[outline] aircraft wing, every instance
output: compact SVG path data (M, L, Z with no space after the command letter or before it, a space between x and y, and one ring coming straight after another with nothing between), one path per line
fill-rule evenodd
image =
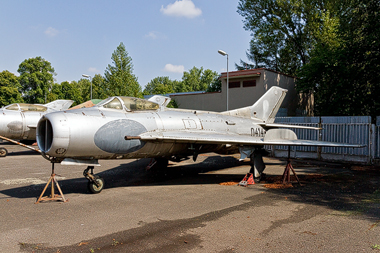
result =
M273 123L269 124L263 123L259 123L259 125L265 128L293 128L304 129L317 130L321 130L322 128L317 127L313 127L297 125L281 124L277 124Z
M274 135L269 132L274 130L268 130L266 137L259 137L243 135L214 132L198 131L175 131L147 132L137 136L126 136L125 140L134 139L139 139L146 142L156 141L182 143L205 144L220 144L243 145L274 145L297 146L310 146L333 147L350 147L355 148L364 147L365 145L342 143L338 143L322 141L304 140L300 140L291 135L279 135L277 130Z

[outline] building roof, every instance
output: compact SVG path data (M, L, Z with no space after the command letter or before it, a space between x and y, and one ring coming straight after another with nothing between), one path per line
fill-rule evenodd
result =
M190 92L173 93L161 94L146 95L142 96L145 98L143 99L148 99L155 95L167 96L168 97L173 96L184 95L188 95L199 94L206 93L206 91L192 91Z
M247 77L260 76L263 71L268 71L272 72L286 76L294 78L296 78L296 77L282 73L280 72L265 68L259 68L255 69L251 69L234 71L230 71L228 72L229 76L229 78L238 78ZM221 75L220 79L226 79L227 77L227 72L222 72Z

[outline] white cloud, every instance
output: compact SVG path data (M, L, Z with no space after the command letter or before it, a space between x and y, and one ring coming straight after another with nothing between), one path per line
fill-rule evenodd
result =
M171 4L168 4L166 7L162 6L161 7L160 11L164 14L170 16L193 18L198 16L202 14L202 10L199 8L195 7L194 3L190 0L178 0Z
M98 73L101 72L94 67L89 67L88 70L89 72L94 73Z
M184 66L182 65L178 65L166 64L164 70L164 71L168 72L179 73L183 73L184 71Z
M145 35L146 38L154 40L159 39L164 39L166 38L165 35L164 35L161 33L154 31L152 31Z
M48 27L44 32L47 36L52 37L53 37L59 34L59 31L58 30L51 27Z

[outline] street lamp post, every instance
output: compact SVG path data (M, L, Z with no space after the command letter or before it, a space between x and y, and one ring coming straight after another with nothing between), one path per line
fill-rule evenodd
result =
M218 50L218 53L222 55L223 56L227 56L227 77L226 92L226 106L228 112L228 97L229 83L229 79L228 64L228 54L222 50Z
M82 74L83 77L88 78L89 78L91 87L90 90L90 100L92 100L92 80L91 76L84 74Z

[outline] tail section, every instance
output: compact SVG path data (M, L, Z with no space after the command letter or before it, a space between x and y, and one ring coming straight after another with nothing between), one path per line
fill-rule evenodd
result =
M169 103L171 100L171 98L166 96L159 95L155 95L148 99L148 101L149 101L160 104L161 106L165 106L166 107Z
M73 100L56 100L49 103L45 104L46 107L59 111L60 110L65 110L69 108L74 102Z
M275 117L286 95L287 90L276 86L273 86L254 104L251 106L233 110L222 112L222 114L237 116L249 118L256 118L261 120L267 123L273 123Z

